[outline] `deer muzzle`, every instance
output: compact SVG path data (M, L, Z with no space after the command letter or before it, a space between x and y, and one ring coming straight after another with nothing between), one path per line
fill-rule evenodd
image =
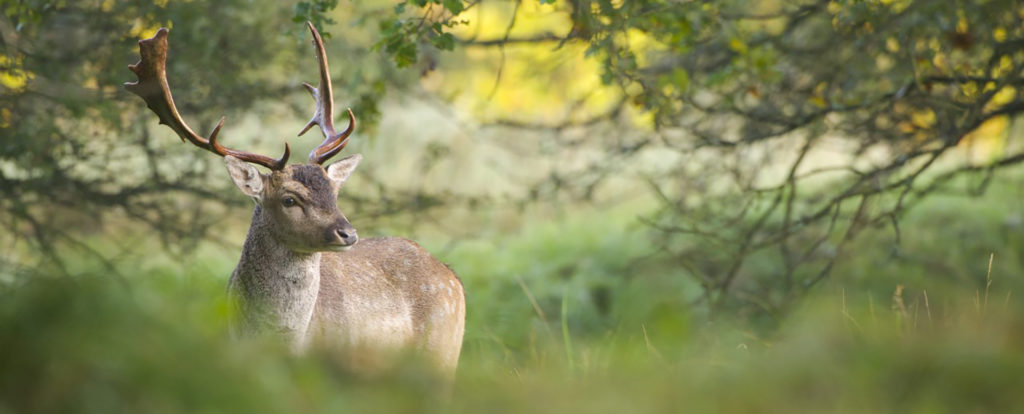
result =
M356 244L358 240L357 230L346 220L340 220L328 228L325 235L325 240L330 247L334 248L338 248L342 250L346 249Z

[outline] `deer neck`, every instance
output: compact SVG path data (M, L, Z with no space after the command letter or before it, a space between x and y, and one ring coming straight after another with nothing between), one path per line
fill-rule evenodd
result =
M236 295L240 295L243 331L250 333L277 333L283 335L293 347L300 349L306 345L306 334L319 291L321 253L301 253L293 251L275 239L271 231L270 221L258 205L254 211L253 218L232 283L232 289Z

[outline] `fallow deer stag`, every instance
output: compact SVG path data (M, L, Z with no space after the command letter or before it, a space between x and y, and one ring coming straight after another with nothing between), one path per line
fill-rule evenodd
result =
M360 154L351 155L323 168L322 164L345 148L356 121L349 109L349 127L338 133L333 124L333 95L327 59L322 39L312 24L308 23L321 72L318 88L304 83L316 102L315 114L299 135L318 125L325 140L310 153L308 165L286 165L290 152L286 143L283 156L277 159L224 147L216 140L224 121L223 117L206 139L193 131L178 113L167 82L165 70L168 30L162 27L153 38L139 41L141 61L130 67L139 80L124 84L129 91L142 97L148 107L184 141L224 157L230 176L241 191L254 199L256 205L240 259L230 279L228 291L239 307L239 319L232 327L239 334L281 334L297 352L305 349L312 343L383 355L379 351L419 349L447 375L454 375L463 339L465 307L462 283L450 269L412 241L400 238L372 238L359 241L355 230L337 206L338 192L361 160ZM264 175L252 163L271 170Z

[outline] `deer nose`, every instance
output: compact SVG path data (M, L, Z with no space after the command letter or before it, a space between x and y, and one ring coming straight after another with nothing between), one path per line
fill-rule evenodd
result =
M358 240L357 230L350 226L346 226L337 229L336 234L345 245L354 245Z

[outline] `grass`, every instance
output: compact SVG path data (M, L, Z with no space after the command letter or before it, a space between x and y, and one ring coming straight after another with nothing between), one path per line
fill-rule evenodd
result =
M575 338L570 350L562 352L557 338L539 337L520 358L505 359L468 347L452 399L445 403L439 384L413 361L401 370L370 378L351 372L331 353L314 353L297 359L273 343L231 341L225 336L224 307L214 294L197 300L192 289L165 276L133 281L131 289L100 275L70 279L37 278L2 296L0 316L4 339L0 343L0 412L310 412L333 411L370 412L680 412L1008 412L1024 403L1018 391L1024 384L1024 319L1016 302L976 314L972 298L949 298L949 304L933 309L933 318L884 306L825 296L804 303L773 338L757 338L729 326L702 327L697 333L682 335L624 326L599 339Z

